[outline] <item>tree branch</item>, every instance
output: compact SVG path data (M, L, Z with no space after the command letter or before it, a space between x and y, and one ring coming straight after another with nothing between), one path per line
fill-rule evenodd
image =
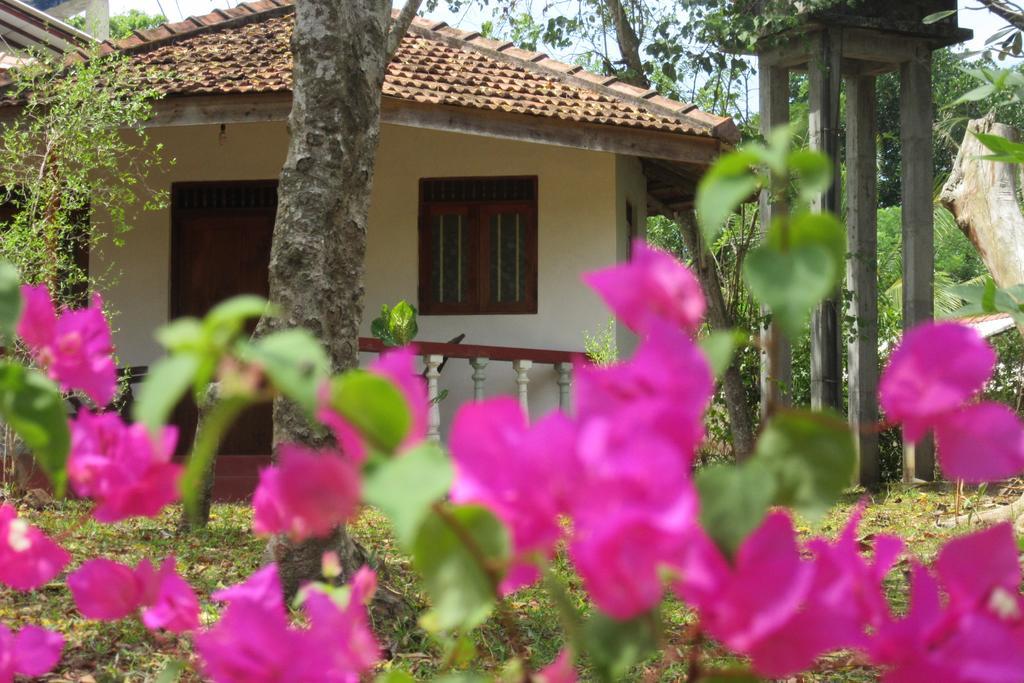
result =
M621 80L638 87L649 88L650 84L644 71L640 52L641 42L634 27L630 22L621 0L606 0L606 5L614 23L615 34L622 60L626 67L625 73L616 74Z
M386 58L388 63L390 63L398 49L423 0L407 0L399 14L393 18L387 35L386 52Z
M997 16L1001 18L1017 29L1024 31L1024 13L1015 5L1004 0L978 0L979 3Z

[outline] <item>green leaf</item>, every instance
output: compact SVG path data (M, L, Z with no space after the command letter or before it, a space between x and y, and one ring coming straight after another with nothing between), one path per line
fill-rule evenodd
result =
M783 226L780 222L772 226L766 240L780 250L784 250L784 242L793 247L817 245L826 248L829 253L836 271L833 281L833 285L839 285L844 278L847 249L846 231L839 219L831 213L820 213L804 212L791 217L787 233L783 233Z
M296 328L271 333L252 343L246 341L239 346L239 355L241 359L261 366L275 388L302 407L311 418L315 414L317 405L317 392L330 373L330 361L320 342L307 330Z
M402 299L389 311L388 326L391 337L397 346L405 346L412 342L418 332L418 327L415 308Z
M731 364L736 349L747 342L748 336L744 332L737 330L721 330L714 331L698 340L698 344L708 361L715 376L720 378Z
M820 152L808 149L798 149L789 154L787 162L790 170L797 178L797 185L801 198L805 201L810 201L827 190L834 182L834 167L828 156Z
M192 317L186 317L177 319L158 329L155 336L158 342L169 351L200 351L208 346L207 334L200 319Z
M510 551L510 542L507 530L488 510L478 506L447 506L444 516L433 509L422 524L413 546L413 563L422 576L433 606L431 610L421 617L421 624L429 631L448 631L456 629L470 629L482 623L490 614L495 604L497 588L493 576L481 565L500 567L506 562ZM467 540L472 542L472 549L465 544Z
M744 260L743 276L757 300L770 308L773 318L790 340L798 339L801 334L812 309L833 291L836 273L834 262L826 248L819 245L810 245L781 251L767 244L752 250Z
M386 453L393 453L409 432L412 422L412 416L403 396L395 385L381 376L360 370L353 370L332 379L330 387L331 407L349 421L375 448Z
M180 659L172 659L166 663L155 679L154 683L175 683L179 681L187 666L187 662Z
M1024 162L1024 143L1015 142L1001 136L983 133L974 133L975 137L986 147L993 152L993 154L984 156L985 160L1019 164Z
M449 459L438 445L433 443L423 443L400 457L381 461L365 473L363 481L363 497L365 501L381 509L391 520L397 540L403 548L410 549L423 522L435 502L442 500L450 489L453 477L453 469Z
M755 460L768 469L775 480L775 504L790 507L813 520L820 519L838 500L844 489L851 485L856 463L856 448L853 436L846 422L830 412L813 412L801 410L789 410L780 413L771 419L759 438L755 452Z
M761 180L755 168L761 160L761 155L749 149L741 149L720 158L698 184L696 196L696 215L705 239L709 245L714 244L729 218L739 205L750 199L760 186Z
M217 305L209 311L203 320L203 326L216 345L224 345L240 333L248 320L276 314L276 309L264 298L253 295L241 295L229 299Z
M134 420L143 424L153 433L166 424L174 408L182 398L192 383L196 372L200 364L200 358L193 354L180 354L164 358L151 365L139 389L138 395L132 410Z
M738 465L720 465L703 469L698 472L695 480L700 500L700 524L724 554L731 557L750 533L760 525L775 497L775 484L770 472L760 463L754 459Z
M416 683L415 678L410 674L401 670L392 670L375 676L374 683Z
M238 417L252 402L249 397L234 395L215 400L198 426L195 444L180 481L180 488L185 509L189 516L194 518L198 512L199 497L206 474L210 469L222 439Z
M67 409L58 387L41 373L11 362L0 362L0 417L19 435L51 482L57 497L64 496L67 478L66 468L70 445Z
M926 16L922 19L922 23L926 24L934 24L957 14L957 9L951 9L933 13Z
M582 649L588 654L597 678L602 681L610 682L623 680L634 666L656 652L660 627L655 615L644 615L628 621L617 621L599 612L595 612L584 622L582 634Z
M985 83L973 89L962 95L949 106L954 106L966 102L977 102L989 98L997 92L998 88L994 83Z
M21 314L22 302L20 291L20 277L16 268L7 262L0 261L0 345L9 339L13 339L16 326Z

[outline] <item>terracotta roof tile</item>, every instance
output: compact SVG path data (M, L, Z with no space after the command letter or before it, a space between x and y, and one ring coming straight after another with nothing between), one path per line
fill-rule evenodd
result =
M606 76L590 73L546 56L427 19L416 18L389 68L382 93L389 98L555 118L562 120L716 137L733 143L738 136L732 120L700 112L693 105L677 102ZM166 95L290 91L291 84L290 36L293 24L293 7L282 0L259 0L148 30L106 47L127 52L140 67L140 78Z

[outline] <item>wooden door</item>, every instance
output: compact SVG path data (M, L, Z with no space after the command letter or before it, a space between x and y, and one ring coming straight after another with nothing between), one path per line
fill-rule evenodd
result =
M203 316L216 304L238 294L254 294L267 297L269 292L268 271L273 228L276 211L276 182L198 184L175 184L172 194L172 317ZM243 456L265 462L271 453L272 435L271 409L268 404L252 407L241 416L222 443L219 452L222 456ZM191 450L198 411L190 397L176 408L174 420L180 431L177 453L183 454ZM218 474L239 471L239 464L247 472L255 473L255 461L251 463L218 463ZM236 491L226 497L243 497L249 491Z

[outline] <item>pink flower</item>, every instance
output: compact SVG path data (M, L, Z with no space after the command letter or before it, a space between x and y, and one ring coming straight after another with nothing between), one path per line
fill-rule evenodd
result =
M17 675L31 678L40 677L49 672L56 666L60 658L64 643L63 637L55 632L33 626L26 626L15 635L6 625L0 624L0 683L9 683Z
M901 343L891 355L888 365L882 375L879 390L881 405L889 420L902 424L905 437L911 441L917 441L944 416L960 407L978 393L991 375L996 358L994 350L972 329L956 323L941 322L921 325L906 333Z
M178 431L172 427L163 428L158 439L154 440L142 424L126 425L116 413L95 414L82 410L71 423L72 442L68 465L69 478L74 491L79 495L94 498L98 504L93 514L98 521L110 523L134 516L152 517L158 515L162 509L180 498L178 486L183 467L171 461Z
M282 585L278 573L276 564L269 564L254 573L244 582L213 593L211 597L216 601L230 603L238 601L246 601L256 603L268 610L284 610Z
M528 428L526 416L518 402L510 398L495 398L460 407L453 422L450 444L455 468L455 479L451 491L452 501L459 503L475 503L485 506L510 529L514 550L514 563L503 582L502 589L506 594L535 581L539 576L536 563L530 560L532 554L550 559L562 532L558 517L567 510L567 495L575 480L572 456L574 432L571 422L561 413L553 413L532 428Z
M18 517L16 510L11 505L3 504L0 507L0 584L5 584L16 590L29 591L44 585L57 576L70 560L69 554L39 530Z
M1007 406L991 401L965 407L944 416L935 425L937 453L943 472L947 477L980 483L1015 476L1024 470L1024 427L1015 413Z
M684 546L696 523L697 503L689 473L689 463L672 443L654 434L632 432L627 423L617 423L613 420L593 419L581 426L577 447L580 472L570 509L573 520L573 534L569 549L570 558L582 578L587 591L601 610L615 618L628 619L650 610L660 601L663 593L662 568L677 565Z
M311 624L308 629L291 628L279 591L280 584L275 565L269 565L255 574L245 583L218 593L215 598L227 601L228 605L218 623L195 637L195 646L202 660L204 673L216 683L358 683L361 675L371 670L379 657L379 647L370 629L366 606L375 588L375 574L364 566L353 579L347 605L340 607L327 595L314 591L307 593L304 607Z
M562 650L556 659L550 664L539 672L536 678L537 683L576 683L578 679L577 674L573 666L573 659L571 653L567 650Z
M688 547L680 570L681 577L676 586L677 594L697 610L707 633L734 651L743 654L753 654L761 642L789 622L797 613L811 589L814 573L812 562L802 558L790 517L782 512L772 512L764 521L741 545L731 566L709 539L697 532Z
M714 390L713 376L705 357L695 343L685 333L657 322L649 330L649 334L629 361L606 367L580 366L575 369L574 395L580 422L599 416L627 425L629 429L638 433L656 433L672 442L678 449L680 458L689 464L704 436L704 412L709 404Z
M772 678L784 678L809 669L820 655L842 649L864 649L868 642L867 630L877 628L890 614L883 588L884 579L903 549L903 542L892 536L877 536L874 541L874 557L870 562L861 555L856 531L865 506L861 505L855 511L840 537L833 544L820 537L806 543L812 554L814 576L806 599L798 612L782 626L756 644L749 652L759 674Z
M360 483L358 470L351 459L332 452L319 453L294 445L283 445L280 452L279 464L261 471L259 484L253 498L254 516L253 531L260 534L286 533L296 540L317 536L325 536L356 513L360 497Z
M91 305L84 309L64 311L58 316L45 285L22 286L24 309L16 331L28 347L33 357L65 391L81 390L100 407L110 404L116 389L116 368L112 358L113 348L109 326L102 312L102 300L98 294L94 295Z
M163 629L176 633L182 633L194 630L199 627L199 603L194 591L176 572L174 557L167 557L157 572L148 560L143 559L135 569L103 558L89 560L68 577L68 585L79 611L88 618L104 621L124 619L142 609L142 622L151 630Z
M634 240L632 261L584 275L584 281L599 293L621 322L640 335L648 334L654 320L667 322L693 335L697 332L705 311L705 300L699 284L692 272L668 253L650 247L642 240Z
M906 439L917 442L930 428L935 431L939 457L943 471L947 476L972 482L981 482L1013 476L1024 471L1024 426L1011 410L997 403L967 404L982 388L991 375L996 358L993 350L974 330L954 323L935 323L920 326L909 332L893 355L882 377L880 391L882 405L890 419L903 425Z
M891 683L949 681L967 683L1014 683L1024 680L1024 601L1020 594L1021 573L1015 539L1010 524L1001 524L986 530L950 541L941 550L935 564L935 573L916 563L912 569L910 607L904 618L888 620L880 626L869 650L873 662L887 669L881 680ZM945 592L947 600L943 602L941 592Z

